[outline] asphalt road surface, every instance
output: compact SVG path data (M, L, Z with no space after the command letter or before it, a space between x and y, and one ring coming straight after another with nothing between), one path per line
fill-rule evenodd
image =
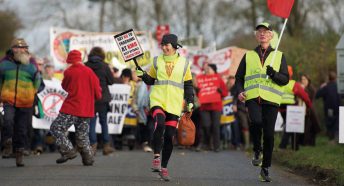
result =
M98 152L93 166L84 166L82 165L80 156L63 164L58 165L54 161L59 157L59 153L45 153L38 156L32 155L24 158L25 167L16 168L15 163L15 159L0 159L0 186L6 186L11 185L15 186L22 185L47 186L60 185L70 185L75 186L94 185L186 185L190 186L213 185L295 185L311 185L307 180L299 176L293 174L274 164L270 170L270 174L273 180L273 183L263 183L258 180L258 176L260 169L251 165L250 158L243 151L224 151L217 153L209 151L199 152L195 152L188 150L175 149L169 163L168 169L172 180L168 182L160 180L157 174L150 171L152 157L152 153L146 153L140 150L128 151L130 150L116 151L112 156L103 156L100 151Z

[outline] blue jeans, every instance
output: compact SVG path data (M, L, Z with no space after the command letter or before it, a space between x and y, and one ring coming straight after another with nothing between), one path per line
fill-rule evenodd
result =
M102 139L104 144L110 143L109 142L109 137L107 121L107 111L101 111L103 112L98 112L99 122L101 126L102 134ZM90 129L89 133L90 143L92 145L96 143L97 143L96 125L97 116L93 117L95 118L91 118L90 123Z

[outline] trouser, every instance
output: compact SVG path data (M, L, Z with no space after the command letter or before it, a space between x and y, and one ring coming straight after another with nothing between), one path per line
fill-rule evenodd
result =
M340 116L336 115L332 117L327 116L325 117L326 123L327 134L330 140L334 140L337 135L338 135L339 117Z
M98 116L100 125L101 125L101 129L102 133L101 134L103 142L103 144L106 144L110 142L109 137L107 119L107 112L106 110L104 111L98 112ZM96 125L97 116L94 116L96 117L90 119L90 126L89 124L90 132L89 131L90 144L92 145L96 143L97 143Z
M141 144L145 142L149 142L147 143L151 144L152 135L154 130L154 122L152 117L148 115L146 123L139 123L138 127L139 127L140 145Z
M278 107L273 105L265 104L259 104L254 100L250 100L245 103L248 108L249 116L251 121L250 130L252 135L253 141L253 145L254 145L253 149L255 152L259 152L263 151L263 158L262 167L271 167L271 161L274 144L274 129L278 111ZM263 147L262 149L261 140L263 135Z
M75 137L77 149L84 153L88 153L91 157L92 155L88 134L89 126L88 127L90 118L83 118L67 114L61 113L60 113L56 119L53 122L50 128L50 130L52 134L56 139L56 144L58 147L59 152L63 155L65 155L69 153L74 149L72 144L70 140L68 138L66 134L68 129L73 125L74 125L75 129Z
M7 140L12 138L13 144L12 142L13 149L22 149L26 147L27 134L28 128L29 123L30 125L30 120L32 120L32 108L24 108L14 107L13 105L7 104L5 103L3 107L4 109L4 119L3 132L2 141L6 143Z
M153 144L154 154L160 154L161 150L162 151L161 158L161 167L166 168L171 155L173 150L173 139L175 135L176 131L176 127L178 119L178 116L165 112L159 107L153 107L152 110L155 127L154 126L155 129L153 135Z
M203 143L210 146L210 141L211 137L213 141L213 147L214 149L218 149L220 145L220 123L221 111L201 111L201 119L203 131Z

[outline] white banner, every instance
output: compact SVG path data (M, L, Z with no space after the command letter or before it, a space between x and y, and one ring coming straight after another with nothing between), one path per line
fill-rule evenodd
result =
M108 114L108 122L109 134L121 134L122 132L125 116L128 110L128 102L130 94L130 89L131 89L130 85L122 84L116 84L109 86L109 88L112 99L110 103L110 111Z
M340 106L339 111L339 143L344 143L344 106Z
M87 32L77 30L62 28L57 28L54 27L50 28L50 54L51 56L56 70L62 70L66 68L66 63L65 61L67 57L67 55L70 50L70 38L74 36L85 34L89 33Z
M105 62L111 63L117 68L121 69L125 68L129 66L134 67L134 63L132 62L125 63L122 57L119 49L113 37L114 33L84 32L86 31L68 29L64 28L56 28L52 27L50 30L50 51L56 70L61 70L65 69L66 65L65 61L69 51L75 49L81 51L83 58L82 57L83 62L87 62L87 56L91 49L97 46L103 48L106 54ZM144 52L144 56L137 58L137 59L140 66L146 66L149 64L150 60L156 51L156 47L153 42L149 39L147 35L142 33L137 35L137 38L141 45Z
M295 133L304 133L305 123L305 115L306 107L302 106L287 106L286 125L286 132Z
M60 81L52 81L44 80L45 85L46 85L44 90L38 94L38 96L41 102L44 115L43 119L39 119L33 116L33 120L32 124L33 128L42 129L50 129L51 123L57 118L58 114L63 102L67 95L67 93L62 89ZM120 134L122 131L124 121L127 110L130 90L130 86L122 84L114 84L109 87L112 98L110 105L111 109L107 116L108 122L109 134ZM96 127L96 132L101 134L101 127L97 118ZM70 131L74 131L74 125L68 130Z

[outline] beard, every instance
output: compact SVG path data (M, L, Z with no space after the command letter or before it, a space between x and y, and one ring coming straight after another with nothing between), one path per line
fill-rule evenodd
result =
M14 59L22 64L26 65L29 64L30 60L30 54L26 52L15 52L14 55Z

